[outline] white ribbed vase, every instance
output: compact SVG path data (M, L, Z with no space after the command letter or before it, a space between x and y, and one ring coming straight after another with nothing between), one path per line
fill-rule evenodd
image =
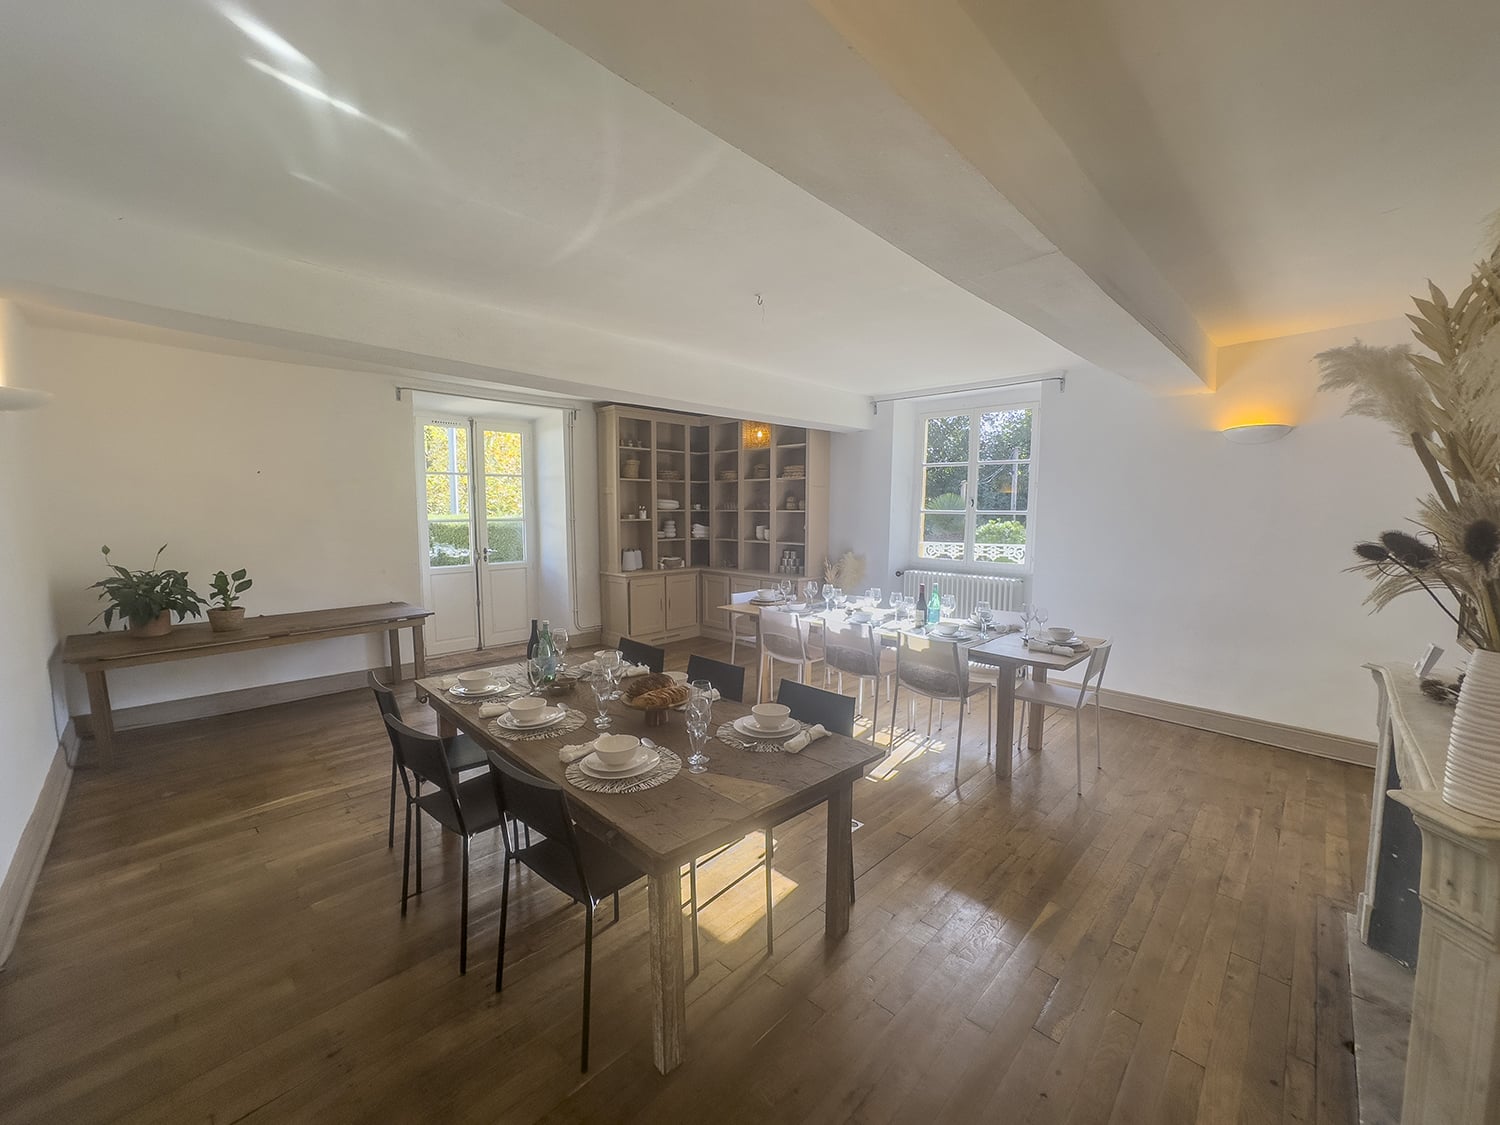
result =
M1470 658L1454 716L1442 791L1444 801L1456 808L1478 816L1500 820L1500 653L1477 649Z

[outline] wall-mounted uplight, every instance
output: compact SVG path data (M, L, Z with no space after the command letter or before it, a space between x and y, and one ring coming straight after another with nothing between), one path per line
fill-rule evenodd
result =
M53 400L50 393L33 389L0 385L0 411L19 411L40 408Z
M1261 444L1279 440L1293 429L1292 425L1277 423L1260 423L1231 426L1220 431L1226 439L1237 444Z

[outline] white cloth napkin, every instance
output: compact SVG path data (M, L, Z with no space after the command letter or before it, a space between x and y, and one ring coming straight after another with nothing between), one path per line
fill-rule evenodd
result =
M627 665L622 668L621 677L623 679L632 678L649 674L651 670L647 665Z
M822 724L816 724L788 740L783 746L786 751L792 753L798 753L805 749L810 743L824 737L829 733Z
M1034 652L1043 652L1061 655L1072 655L1088 646L1084 645L1073 646L1058 644L1054 644L1037 640L1027 641L1028 650Z
M563 765L567 765L575 763L594 751L595 747L594 740L583 744L560 747L559 752L559 758Z
M479 712L479 717L486 718L492 718L507 713L509 709L509 703L503 702L493 702L480 705Z

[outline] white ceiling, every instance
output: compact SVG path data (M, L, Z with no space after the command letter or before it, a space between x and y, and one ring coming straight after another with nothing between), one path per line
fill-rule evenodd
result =
M1422 290L1425 277L1458 287L1484 247L1485 218L1500 205L1500 2L1475 0L960 0L1100 190L1219 345L1386 318L1406 312L1405 294Z
M0 4L0 168L34 186L86 195L93 203L223 242L517 311L556 326L576 324L685 353L723 357L735 365L868 394L992 380L1069 365L1072 353L943 277L511 11L482 0L417 5L401 0L255 0L253 6L157 0L38 3L6 0ZM553 355L558 375L570 374L566 347Z

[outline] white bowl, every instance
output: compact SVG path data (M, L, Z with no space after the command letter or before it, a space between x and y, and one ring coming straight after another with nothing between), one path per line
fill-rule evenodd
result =
M1047 631L1053 641L1060 642L1066 641L1072 638L1074 634L1071 627L1048 627Z
M688 683L687 673L684 671L670 671L665 674L671 678L675 684L684 685Z
M494 673L489 670L477 670L458 673L457 680L465 692L477 692L485 690L494 685Z
M523 722L533 721L540 717L547 704L543 698L527 696L517 699L510 703L508 709L512 717L518 721Z
M604 766L614 768L623 766L635 756L641 744L640 739L634 736L626 735L607 734L599 737L594 743L596 755Z
M935 635L943 637L950 637L955 635L959 632L959 628L955 625L949 624L937 624L932 626L930 631Z
M782 704L769 703L756 705L751 708L754 721L761 729L770 730L775 730L785 726L790 715L790 708Z
M777 599L780 593L774 589L763 588L757 590L757 597L762 600L768 601Z

